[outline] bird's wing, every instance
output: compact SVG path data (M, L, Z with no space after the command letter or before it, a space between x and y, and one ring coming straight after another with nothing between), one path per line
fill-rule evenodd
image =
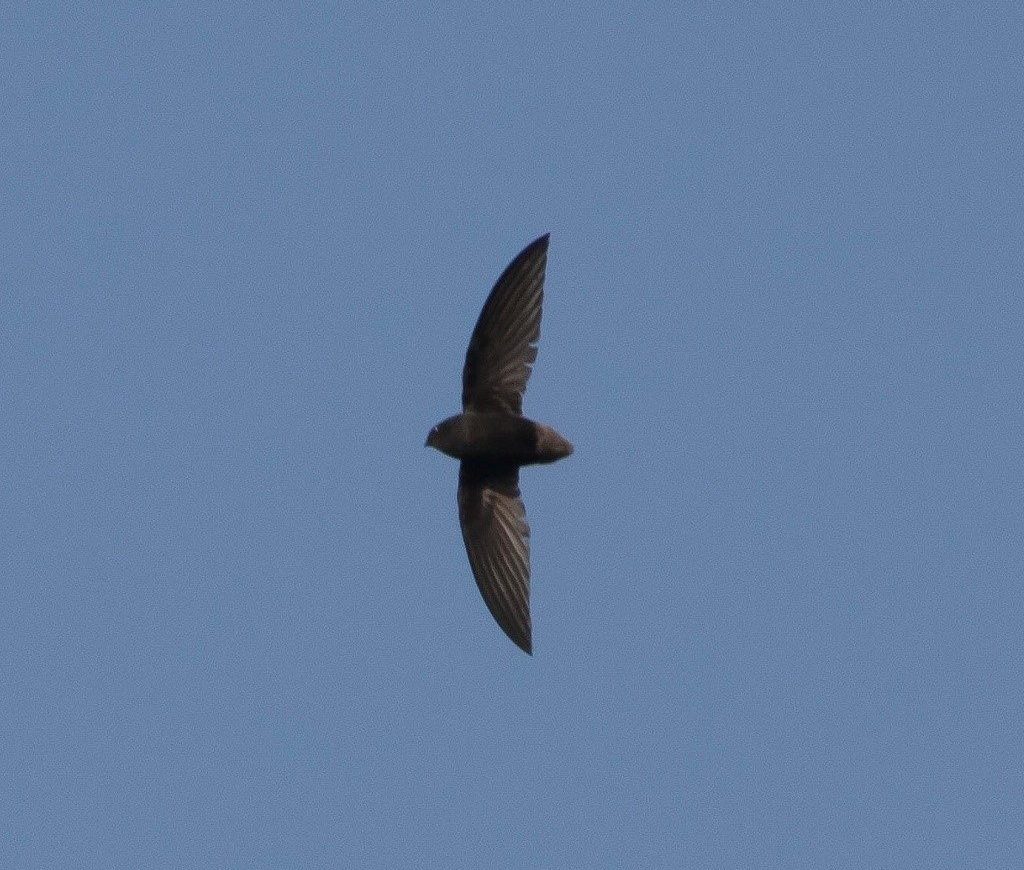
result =
M543 288L549 237L547 233L528 245L506 268L494 286L481 312L468 346L463 375L463 408L519 415L522 411L522 398L537 352L541 320Z
M459 515L464 541L473 573L485 603L499 625L515 644L528 653L532 653L531 624L529 605L529 531L518 485L518 467L463 460L460 469L458 495Z

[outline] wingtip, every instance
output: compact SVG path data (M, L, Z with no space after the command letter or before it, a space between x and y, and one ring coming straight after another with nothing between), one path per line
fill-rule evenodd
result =
M528 628L524 634L501 624L502 629L510 640L522 651L531 656L533 655L532 638L532 633Z
M526 250L530 250L536 248L542 248L546 250L549 244L550 236L550 232L545 232L527 245Z

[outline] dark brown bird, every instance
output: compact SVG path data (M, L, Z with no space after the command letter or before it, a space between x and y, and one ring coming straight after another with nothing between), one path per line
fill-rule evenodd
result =
M502 273L487 299L470 340L463 372L462 412L432 427L425 444L460 460L458 499L460 524L472 571L484 600L499 626L522 650L533 654L529 598L529 530L518 484L519 466L553 462L574 452L571 444L552 428L522 416L522 399L537 353L542 309L543 287L549 237L547 233L528 245Z

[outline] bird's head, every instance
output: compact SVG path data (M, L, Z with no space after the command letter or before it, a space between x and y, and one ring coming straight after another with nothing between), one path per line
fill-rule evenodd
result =
M456 447L460 440L459 436L461 431L461 415L455 415L435 425L430 431L426 440L425 446L431 447L451 456L456 456Z

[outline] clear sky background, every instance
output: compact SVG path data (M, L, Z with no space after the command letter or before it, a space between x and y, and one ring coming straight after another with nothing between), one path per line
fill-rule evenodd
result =
M1024 864L1024 552L1022 435L1024 16L1018 3L641 4L432 5L370 2L316 7L160 3L6 7L0 18L4 157L0 194L0 866L15 868L985 868ZM490 285L517 250L545 230L552 234L541 350L524 408L574 441L574 457L521 476L532 534L535 657L522 655L492 622L471 579L455 512L456 463L422 446L429 426L457 409L464 347Z

